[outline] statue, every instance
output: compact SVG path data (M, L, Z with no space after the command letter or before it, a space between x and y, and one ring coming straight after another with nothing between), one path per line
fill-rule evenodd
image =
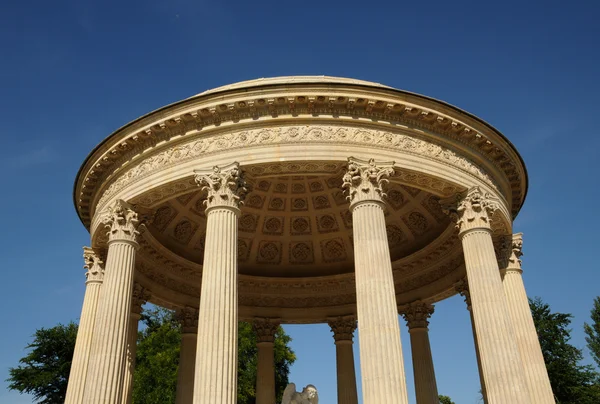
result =
M290 383L285 389L283 395L282 404L318 404L318 395L317 390L315 386L310 384L303 388L302 392L297 392L296 387L294 383Z

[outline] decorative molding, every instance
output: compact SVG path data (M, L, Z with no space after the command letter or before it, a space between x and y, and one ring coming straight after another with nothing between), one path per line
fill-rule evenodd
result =
M523 255L522 250L523 241L522 237L522 233L516 233L516 234L505 236L502 240L501 254L504 259L500 263L500 267L502 275L510 271L522 273L521 259L519 258Z
M150 292L135 281L133 285L132 296L132 313L140 315L142 310L142 306L151 298Z
M97 283L102 283L104 275L104 263L97 253L91 248L83 246L84 267L86 270L86 284L94 282Z
M253 329L257 337L257 343L274 343L275 335L280 325L280 319L266 318L255 318L252 323Z
M240 168L239 163L235 162L226 166L220 167L214 166L212 170L194 170L195 176L195 180L199 186L201 186L203 191L207 191L208 195L205 202L207 211L214 208L219 208L226 207L238 209L242 203L248 191L247 184Z
M400 310L401 314L406 321L410 332L415 329L427 329L429 324L429 319L434 312L434 306L419 300L416 301L404 306Z
M348 169L346 173L343 177L343 183L342 188L348 191L347 197L350 202L350 210L362 202L374 202L383 204L383 199L386 195L383 191L382 187L389 182L388 177L394 174L394 162L377 162L373 159L365 160L352 157L348 157Z
M328 319L328 323L331 328L335 342L346 341L352 342L353 338L353 334L357 327L357 323L355 315L348 315Z
M466 278L464 278L464 279L456 283L455 283L454 287L457 292L463 297L469 311L471 311L472 306L471 304L471 300L468 282Z
M109 227L108 236L108 242L117 241L127 241L137 244L139 234L138 227L139 224L138 215L133 209L132 205L129 204L122 200L118 199L112 205L107 208L103 223L107 227Z
M140 180L153 173L183 162L228 150L274 144L319 143L355 144L400 151L440 162L459 169L483 181L494 189L498 189L490 176L480 167L466 158L447 148L412 136L380 130L348 127L339 127L332 125L312 125L302 126L269 127L216 134L173 146L141 160L133 167L115 176L98 201L96 207L101 207L121 190L132 183Z

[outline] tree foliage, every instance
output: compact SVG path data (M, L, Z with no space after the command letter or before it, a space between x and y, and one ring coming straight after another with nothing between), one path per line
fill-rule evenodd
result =
M54 327L38 329L33 336L33 341L25 347L31 351L21 359L18 367L9 369L8 388L19 392L32 394L39 403L46 404L59 404L64 402L66 394L69 373L76 340L77 325L72 322L66 325L60 324Z
M530 306L552 387L557 403L564 404L596 404L600 402L600 391L598 383L598 374L590 367L580 363L583 358L582 351L569 343L571 330L568 328L571 322L572 315L563 313L552 313L548 304L544 303L539 297L530 301Z
M591 313L592 324L584 323L584 330L586 334L586 339L587 345L592 357L598 366L600 367L600 295L594 299L593 307Z
M455 404L451 399L449 396L441 395L439 395L439 403L442 404Z

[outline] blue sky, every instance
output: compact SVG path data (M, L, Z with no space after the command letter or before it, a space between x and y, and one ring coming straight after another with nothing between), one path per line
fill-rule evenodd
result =
M104 1L8 1L0 5L0 89L2 210L0 305L4 324L0 347L0 403L28 403L32 398L5 391L8 367L15 366L35 329L78 319L85 288L81 246L88 244L89 236L77 218L71 201L72 181L88 151L115 129L149 111L216 86L253 78L299 74L332 75L370 80L444 100L477 115L501 130L519 148L530 174L529 197L515 224L515 230L524 232L524 276L529 296L541 296L556 311L573 313L573 344L585 347L582 325L588 318L594 296L600 295L597 254L599 146L598 116L600 29L597 20L600 6L593 1L493 2L306 2ZM459 296L438 304L429 328L439 390L461 404L476 403L479 385L468 313ZM297 385L316 384L323 404L336 402L334 344L327 326L288 326L298 358L290 377ZM414 402L408 333L402 321L402 337L411 402Z

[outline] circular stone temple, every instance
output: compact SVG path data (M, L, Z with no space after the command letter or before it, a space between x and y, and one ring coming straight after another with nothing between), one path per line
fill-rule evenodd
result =
M324 76L300 76L252 80L213 89L156 110L115 131L92 151L78 172L73 198L79 218L91 234L91 247L84 248L87 284L66 403L130 403L136 336L141 305L146 301L178 311L183 331L176 403L231 404L236 403L237 320L252 322L258 338L257 404L275 404L273 336L279 324L329 323L337 351L338 403L358 403L352 344L353 331L359 327L363 404L408 403L398 317L402 315L409 326L417 403L439 403L427 328L435 303L458 293L463 295L471 317L483 394L487 403L554 403L521 276L521 235L512 233L512 222L522 206L528 189L525 165L514 146L497 130L477 117L444 102L371 82Z

